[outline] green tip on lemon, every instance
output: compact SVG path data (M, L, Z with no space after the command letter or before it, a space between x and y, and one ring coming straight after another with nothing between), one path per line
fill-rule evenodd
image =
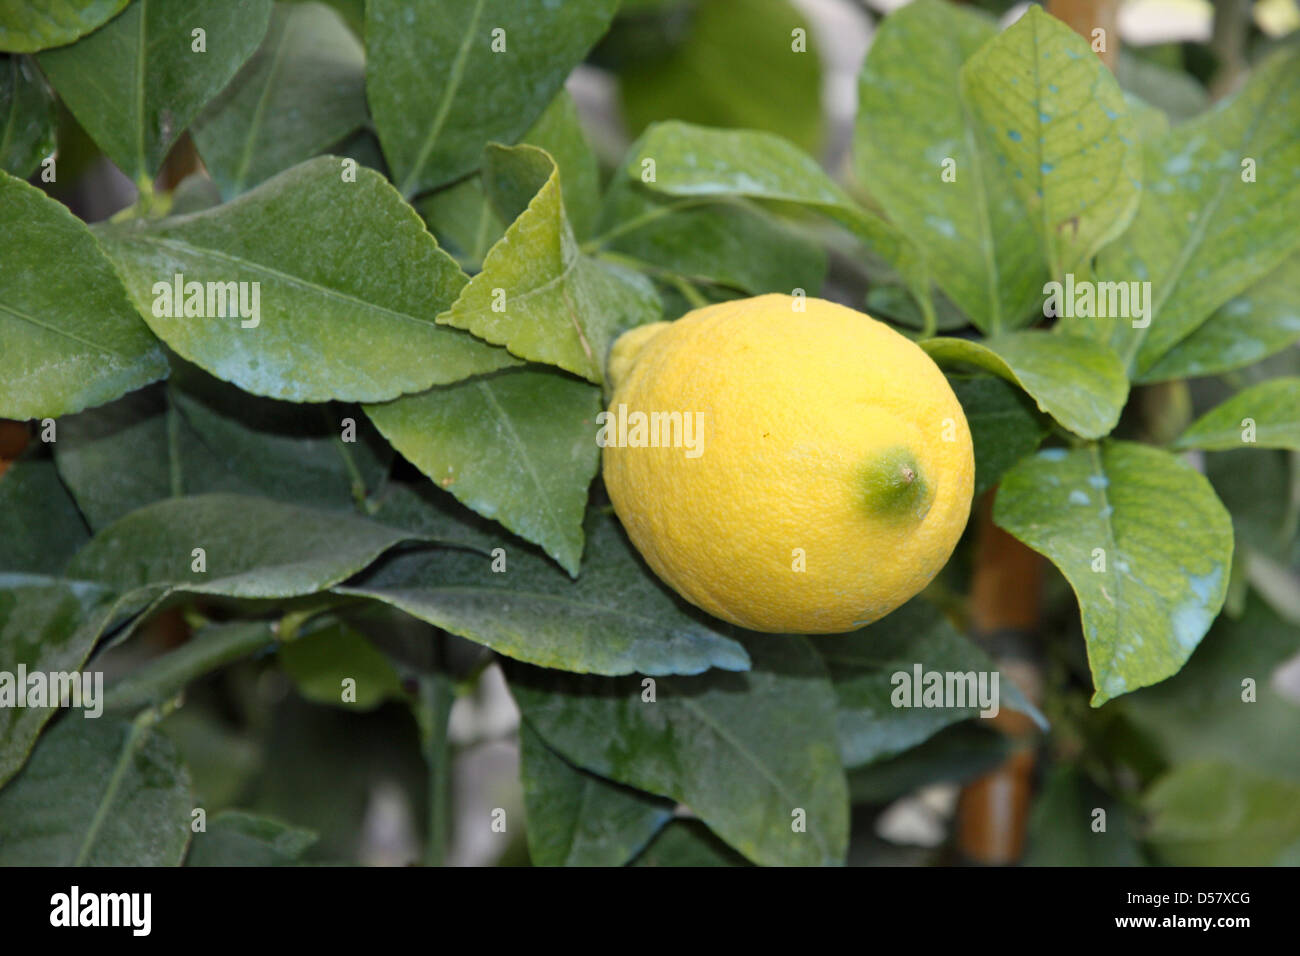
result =
M901 446L882 451L864 467L862 479L865 505L871 514L880 517L919 520L925 517L933 500L933 491L910 450Z

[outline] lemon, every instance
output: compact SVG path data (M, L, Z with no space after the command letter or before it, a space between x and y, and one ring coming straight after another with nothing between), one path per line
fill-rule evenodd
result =
M883 617L920 591L946 563L968 519L974 469L970 432L961 407L941 371L918 345L869 316L829 301L772 294L700 308L673 322L643 326L621 336L610 353L609 372L615 389L602 428L604 478L614 507L634 545L657 575L697 607L744 628L769 632L832 633L849 631Z

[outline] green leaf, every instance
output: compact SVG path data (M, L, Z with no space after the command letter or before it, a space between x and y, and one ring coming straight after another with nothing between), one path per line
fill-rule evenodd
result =
M159 730L173 741L191 776L195 805L205 808L210 816L234 805L248 792L250 785L264 766L262 747L251 728L233 728L224 721L217 703L191 697L179 710L174 711L159 724Z
M87 529L74 501L60 481L53 463L32 450L12 464L0 477L0 571L24 572L57 575L62 572L69 560L89 539Z
M1115 76L1122 88L1158 109L1172 120L1180 122L1193 118L1205 110L1209 99L1206 90L1196 78L1184 71L1166 66L1121 48L1115 66Z
M998 483L1002 474L1016 462L1035 450L1049 430L1045 419L1036 411L1032 400L1016 386L1002 379L988 376L952 377L949 381L964 411L970 431L974 448L975 470L974 498Z
M122 594L147 586L164 587L187 592L249 598L285 598L310 594L329 588L372 563L380 554L410 536L359 517L304 508L253 497L222 494L161 500L127 515L97 534L68 565L68 575L100 582ZM194 571L198 549L202 547L206 571Z
M278 659L299 692L308 700L355 710L373 710L389 699L402 699L406 696L400 679L388 659L361 634L341 622L335 621L320 629L301 636L281 646ZM344 700L344 680L352 680L353 700Z
M893 225L858 205L823 171L816 161L786 140L771 134L747 131L714 130L674 121L650 126L625 167L626 173L657 191L679 197L703 198L740 197L767 202L803 205L834 219L900 272L923 309L932 310L928 267L918 246Z
M1297 548L1296 568L1300 568L1300 540L1297 536L1297 527L1279 519L1279 504L1290 499L1295 482L1300 480L1300 465L1289 452L1261 449L1243 449L1205 456L1205 474L1232 516L1235 538L1239 547L1247 546L1278 561L1289 563L1293 545Z
M1153 364L1148 373L1151 382L1211 375L1254 364L1300 341L1300 257L1293 255L1261 280L1221 305L1199 326Z
M570 72L605 31L617 7L617 0L569 0L565 4L531 5L523 10L512 0L475 0L470 4L448 0L429 0L416 6L400 0L369 0L366 9L367 95L386 157L402 195L409 197L459 178L477 168L484 147L491 141L514 142L524 133L556 95Z
M749 866L748 861L712 834L706 826L697 820L674 820L663 828L645 851L631 865L639 867L716 867Z
M365 410L381 433L405 458L467 506L538 545L574 576L582 553L582 521L588 487L599 466L595 418L602 408L599 389L550 370L527 368L480 377L457 385L438 388L382 405L367 405Z
M1013 750L1012 740L1004 733L987 728L978 722L955 723L921 743L895 756L852 769L848 775L852 803L886 804L936 783L962 783L993 770L1010 756Z
M234 79L197 120L192 133L204 165L227 199L339 143L365 123L368 117L364 85L364 52L360 42L332 9L318 3L280 4L273 11L270 28L260 47Z
M168 367L160 346L133 310L112 267L86 227L61 204L23 182L0 171L0 255L6 266L0 274L0 338L6 345L0 356L0 416L19 419L54 417L106 402L164 376Z
M521 753L521 776L527 813L527 838L533 866L622 866L634 857L673 817L672 803L611 782L577 768L553 752L526 723L520 729Z
M69 43L100 27L125 7L129 0L9 0L0 11L0 51L32 52Z
M1092 866L1111 867L1144 865L1133 831L1134 823L1122 803L1093 784L1077 767L1066 765L1051 768L1036 799L1029 823L1025 854L1021 862L1027 866ZM1100 819L1095 813L1099 808L1105 812L1104 830L1094 830Z
M341 160L323 156L294 167L234 201L205 212L155 223L136 222L102 231L101 236L145 322L178 353L216 376L254 394L294 401L382 401L516 363L510 356L459 331L436 326L436 314L453 301L465 277L425 230L420 218L379 174L357 167L355 183L344 180ZM157 314L173 296L161 287L172 287L179 273L187 283L259 282L260 313L255 326L234 307L231 317L216 317L219 301L200 318Z
M557 365L599 384L605 344L595 337L600 330L586 300L585 264L565 212L558 166L546 151L532 146L505 147L490 145L485 153L483 179L485 193L510 227L484 258L482 271L463 288L455 303L439 317L439 322L465 329L528 360Z
M722 839L757 863L771 865L818 865L842 863L848 846L848 798L836 741L832 690L820 660L805 639L759 635L746 643L755 668L743 674L714 672L695 677L656 678L654 701L644 700L641 679L579 677L513 665L508 672L512 692L530 726L563 758L590 772L683 803ZM793 825L802 809L806 815L806 832L797 832Z
M204 172L197 171L190 174L177 185L171 194L168 215L177 217L203 211L219 205L222 201L219 189L212 179Z
M613 516L590 519L588 555L582 574L574 581L532 552L501 536L485 545L482 553L441 549L387 559L357 582L335 589L338 593L370 597L385 602L427 622L513 658L544 667L603 675L697 673L712 667L742 671L750 665L744 647L720 633L657 582L634 551Z
M980 367L1022 388L1037 402L1038 408L1055 418L1061 425L1085 438L1102 438L1116 426L1128 395L1128 383L1121 364L1111 349L1084 337L1028 330L976 341L952 338L934 338L920 344L941 367Z
M1147 837L1164 864L1179 866L1232 866L1295 865L1300 858L1300 783L1276 780L1220 763L1202 761L1180 765L1158 781L1144 796L1143 805L1153 819Z
M455 258L462 269L472 273L480 271L487 253L504 234L506 226L484 191L480 176L474 175L416 200L415 205L444 249Z
M101 29L72 45L40 54L39 64L67 107L90 136L121 170L137 183L154 178L171 147L208 102L222 90L257 47L267 30L273 0L139 0ZM204 29L204 51L196 51L193 29Z
M45 735L22 773L0 792L0 866L173 866L181 864L190 835L191 799L188 774L169 740L139 723L131 724L111 718L89 719L70 713Z
M195 834L184 865L211 867L218 866L263 867L290 865L298 862L304 852L317 842L318 836L313 831L283 823L277 820L240 811L224 811L208 821L206 830Z
M427 479L422 479L419 484L410 485L394 481L389 483L373 503L373 520L390 527L403 529L412 536L436 540L449 546L488 554L493 547L510 543L511 538L502 533L500 526L471 512Z
M350 510L385 480L393 452L357 408L334 405L298 405L254 396L212 378L190 364L173 359L173 375L167 386L142 390L114 402L61 420L55 456L59 471L90 524L96 530L142 506L167 497L222 491L256 495L314 507ZM353 420L354 441L343 441L347 419Z
M699 197L740 196L761 200L788 202L831 210L860 210L844 190L835 183L811 157L780 136L757 132L712 129L675 121L656 123L642 136L640 150L633 150L625 166L626 175L668 195Z
M909 687L908 699L920 698L924 685L913 686L916 665L925 673L996 673L996 666L986 653L958 633L939 611L922 599L914 599L875 624L850 634L812 638L812 644L824 661L838 700L837 719L840 757L844 767L855 767L898 754L928 739L945 727L980 714L981 704L972 699L967 706L902 707L894 700ZM1004 706L1030 715L1045 728L1047 723L1013 683L999 675L996 700L999 709ZM984 684L992 690L991 675ZM903 687L900 674L910 683Z
M610 346L626 331L639 326L663 320L665 316L664 303L659 288L640 272L620 262L603 257L593 261L599 272L603 273L598 283L605 291L603 329L601 333ZM602 372L608 358L607 353L602 362Z
M1078 598L1095 690L1094 707L1129 691L1158 682L1177 672L1191 655L1223 605L1233 550L1231 519L1204 477L1169 452L1129 442L1111 442L1072 450L1049 449L1021 462L1003 477L994 507L994 522L1032 548L1048 557L1066 577Z
M925 314L905 285L885 275L878 275L867 292L865 301L867 313L873 317L896 324L918 329L925 329ZM969 317L959 310L940 290L934 297L933 304L935 330L941 332L961 329L971 324Z
M1 56L0 61L0 169L21 178L31 175L41 161L55 152L56 116L53 96L29 58L18 56Z
M629 313L643 312L648 290L636 288L602 264L582 254L564 212L558 168L548 154L533 146L506 147L490 146L483 174L488 193L496 198L497 208L514 222L484 259L482 271L465 285L456 301L438 317L438 322L466 330L529 361L555 365L598 384L603 381L603 367L613 328L627 323Z
M545 150L555 160L563 196L565 213L577 238L590 234L599 205L599 172L596 161L579 123L575 104L567 91L563 89L530 130L524 134L523 142ZM531 192L506 221L485 190L481 175L476 174L421 198L415 203L436 236L467 271L478 272L488 252L505 233L507 222L515 218L532 197Z
M28 663L36 653L35 664L43 665L47 660L62 672L79 672L96 643L106 633L149 608L165 593L163 588L145 588L116 598L97 582L23 574L0 574L0 665L11 657L9 672L14 673L18 663ZM20 709L7 728L0 751L0 783L20 767L42 726L55 714L51 708Z
M221 461L220 472L203 476L196 473L198 463L181 459L182 485L195 486L185 493L221 490L245 491L313 507L351 509L385 481L394 454L356 406L293 404L252 396L214 378L185 363L174 363L170 396L179 414L210 456Z
M1238 449L1254 445L1260 448L1273 448L1300 451L1300 376L1267 380L1246 388L1199 418L1173 444L1178 449L1196 448L1219 451ZM1249 437L1246 430L1249 421Z
M409 699L410 710L419 729L421 755L424 759L429 807L423 858L426 865L441 866L445 864L447 843L450 838L450 827L454 755L449 734L451 712L458 695L453 678L445 669L438 669L447 648L439 634L435 639L436 645L412 679L415 685L413 699Z
M935 0L919 0L884 18L859 76L859 107L854 144L855 171L860 182L875 196L893 221L913 239L920 239L936 282L980 329L996 333L1022 324L1033 315L1047 275L1034 224L1012 187L1012 178L996 166L993 156L981 146L972 119L960 100L958 79L962 64L996 33L996 22L982 13ZM954 163L955 181L946 180L944 163Z
M376 135L368 126L357 131L341 143L334 151L337 155L354 159L361 165L374 170L387 178L389 171Z
M619 89L623 115L633 137L655 121L675 119L711 126L764 130L784 136L810 152L820 152L825 140L825 123L821 107L822 81L817 36L799 10L787 0L704 0L686 10L688 31L680 44L668 56L638 58L619 66ZM805 49L794 50L793 30L804 30Z
M0 680L0 741L0 785L13 776L24 763L42 727L57 712L58 698L51 707L17 706L12 693L23 694L27 687L17 683L18 667L24 667L27 674L76 673L85 661L97 634L79 625L107 606L108 593L92 583L21 574L0 574L0 674L7 675Z
M104 702L105 710L136 710L166 702L194 680L237 660L244 658L273 645L277 639L273 623L268 621L233 621L202 627L180 646L136 668L108 688Z
M827 257L820 246L789 229L760 207L742 200L701 201L695 198L674 199L653 192L628 178L616 177L606 194L602 208L601 231L592 244L668 273L727 286L755 295L770 292L791 293L796 287L814 295L820 291L827 269Z
M173 471L179 473L176 491L198 492L215 489L191 487L181 462L192 462L196 478L207 478L222 471L224 462L212 456L170 404L167 385L160 385L133 392L116 401L61 419L54 454L59 473L91 528L96 531L139 507L173 495Z
M1249 593L1240 619L1221 616L1183 669L1165 682L1130 694L1122 701L1124 714L1140 732L1151 738L1168 763L1176 764L1208 758L1300 784L1300 756L1294 742L1294 729L1300 719L1300 708L1272 675L1300 650L1300 630L1282 620L1259 598ZM1244 681L1254 681L1249 696Z
M1138 141L1143 148L1162 139L1170 130L1170 122L1168 116L1158 108L1150 104L1126 89L1124 95L1127 110L1137 133Z
M567 90L562 89L530 129L522 136L522 142L544 149L555 161L562 186L565 212L576 236L581 240L590 235L595 224L600 202L600 181L598 164L581 124L576 105Z
M1142 175L1137 129L1117 82L1083 37L1041 9L1032 5L1017 22L978 50L961 69L961 97L979 123L984 146L993 155L1000 174L1010 178L1042 243L1052 279L1082 270L1101 247L1125 231L1138 206Z
M1280 51L1260 66L1232 102L1176 129L1147 149L1144 198L1132 229L1099 259L1096 271L1105 278L1151 281L1150 312L1143 327L1134 328L1129 318L1095 319L1095 335L1112 343L1136 381L1155 381L1157 363L1221 307L1281 266L1300 246L1300 222L1289 212L1300 200L1300 181L1291 173L1300 161L1300 131L1289 119L1300 102L1300 51ZM1245 160L1254 162L1255 176L1246 179ZM1161 377L1178 370L1174 356Z

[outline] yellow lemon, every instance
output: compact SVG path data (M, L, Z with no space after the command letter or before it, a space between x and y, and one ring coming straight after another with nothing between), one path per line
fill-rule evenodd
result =
M608 363L614 390L609 411L600 419L604 478L615 509L632 541L656 574L697 607L744 628L770 632L833 633L855 629L886 615L920 591L946 563L966 523L972 499L974 465L970 432L962 409L941 371L919 346L871 317L828 301L772 294L696 309L676 321L635 328L617 340Z

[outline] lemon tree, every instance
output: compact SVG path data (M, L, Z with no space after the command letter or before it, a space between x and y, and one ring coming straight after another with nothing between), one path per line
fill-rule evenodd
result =
M1035 5L1007 26L973 6L918 0L882 18L860 72L857 121L837 137L822 117L819 33L787 2L565 0L192 4L162 0L104 0L0 14L0 862L32 865L358 862L373 795L397 793L413 817L398 862L448 863L454 827L492 826L492 806L455 812L451 770L484 739L517 741L523 758L504 786L499 859L549 865L817 865L935 857L877 838L886 807L923 787L967 782L1008 755L996 716L1037 726L1054 761L1030 825L1031 861L1295 862L1296 703L1271 676L1296 651L1298 535L1300 56L1294 43L1259 44L1236 94L1207 109L1203 56L1124 51L1113 74L1083 36ZM1041 556L1045 610L1035 623L1044 667L1006 667L982 628L976 581L989 539ZM21 675L108 676L102 721L63 711ZM626 123L604 124L590 102L589 70L603 70ZM1111 807L1119 824L1093 840L1084 811ZM1003 595L1034 587L1029 575L998 580Z

